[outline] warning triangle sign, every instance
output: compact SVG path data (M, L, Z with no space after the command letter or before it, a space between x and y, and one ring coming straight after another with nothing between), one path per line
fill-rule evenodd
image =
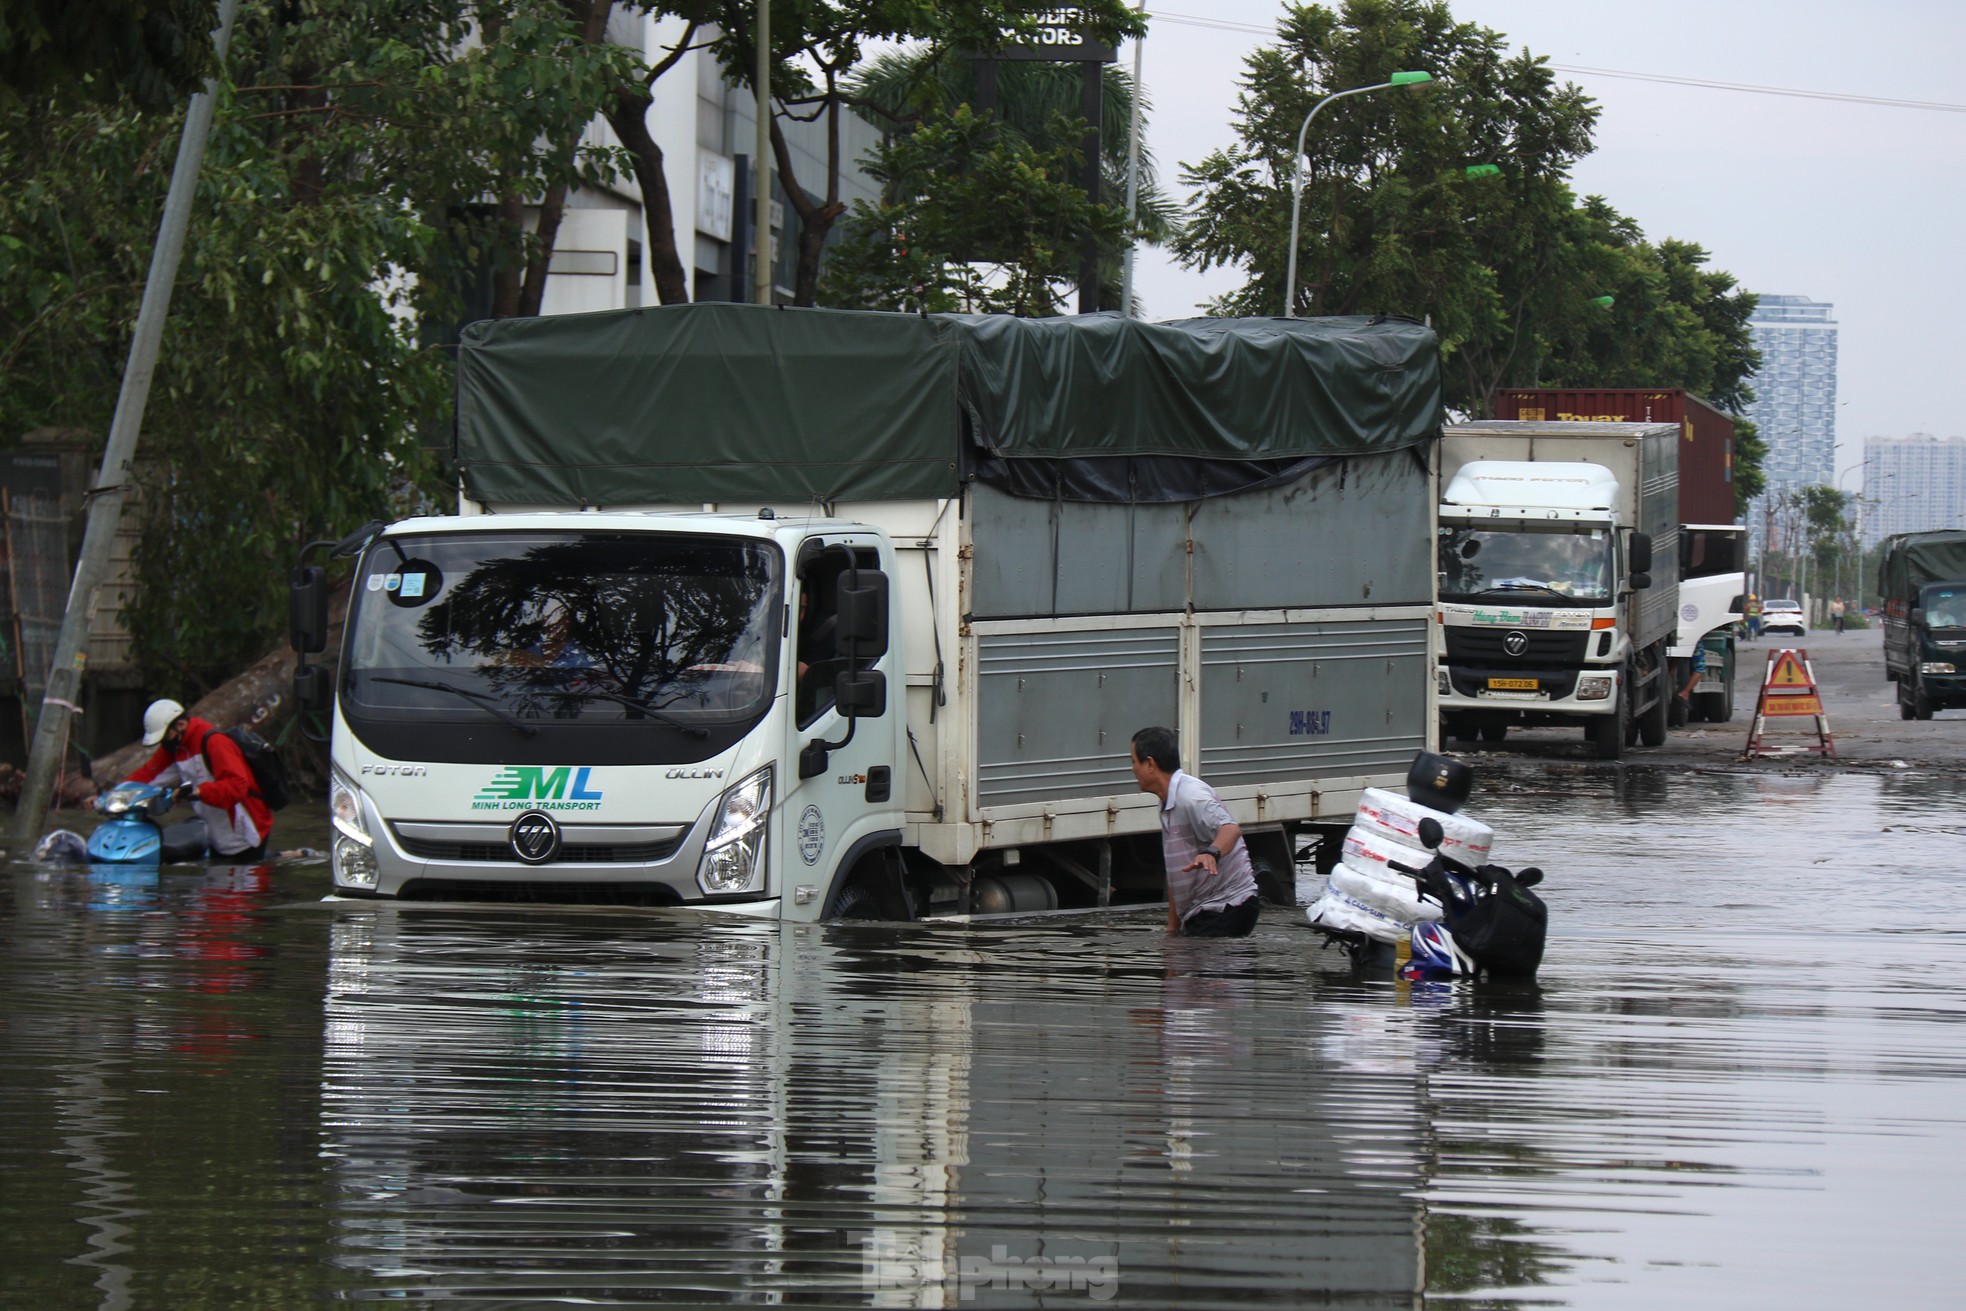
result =
M1771 688L1791 688L1813 690L1813 681L1805 670L1796 650L1784 649L1779 652L1773 668L1768 672L1765 685Z
M1821 697L1806 650L1783 649L1770 652L1744 759L1793 751L1815 751L1834 759L1835 749ZM1774 745L1766 741L1765 732L1771 719L1784 722L1797 717L1813 718L1816 741L1812 744Z

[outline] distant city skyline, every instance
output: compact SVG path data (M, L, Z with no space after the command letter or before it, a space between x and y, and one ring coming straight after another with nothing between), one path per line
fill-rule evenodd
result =
M1862 526L1866 547L1893 533L1966 527L1966 436L1941 437L1920 433L1902 437L1869 437L1864 442Z

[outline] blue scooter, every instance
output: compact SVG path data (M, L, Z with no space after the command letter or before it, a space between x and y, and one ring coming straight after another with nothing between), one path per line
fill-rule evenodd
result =
M206 822L198 818L164 828L158 818L169 811L177 798L178 790L148 783L124 782L97 797L94 807L108 818L87 836L86 859L91 864L150 865L204 859L210 845Z

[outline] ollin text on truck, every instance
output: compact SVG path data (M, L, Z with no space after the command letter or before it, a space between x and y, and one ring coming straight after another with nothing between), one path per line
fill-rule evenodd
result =
M1117 316L1035 320L700 305L472 324L460 348L457 430L460 512L367 528L337 548L355 557L352 602L332 685L319 664L298 675L298 700L332 718L333 889L354 897L473 897L513 890L803 920L973 914L1147 903L1164 897L1158 815L1128 767L1132 731L1154 723L1177 728L1185 766L1213 784L1246 832L1267 895L1289 900L1294 841L1342 835L1363 789L1396 784L1432 735L1432 577L1415 544L1430 535L1442 401L1435 334L1399 319L1131 321ZM294 638L309 653L326 644L323 565L296 572Z
M1883 641L1887 677L1897 685L1897 701L1902 719L1929 720L1937 709L1966 708L1966 530L1949 529L1891 535L1880 544L1877 582L1884 609Z
M1686 705L1675 704L1675 714L1719 724L1731 721L1734 711L1732 685L1736 666L1738 625L1743 620L1749 532L1738 521L1734 480L1735 422L1730 415L1686 390L1675 388L1565 389L1507 389L1496 394L1496 417L1506 419L1677 424L1681 433L1677 457L1679 492L1677 627L1667 653L1675 689L1688 685L1696 648L1704 655L1704 675L1692 688Z

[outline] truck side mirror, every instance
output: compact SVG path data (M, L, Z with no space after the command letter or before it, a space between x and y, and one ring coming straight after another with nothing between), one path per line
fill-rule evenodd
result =
M859 569L841 573L837 596L837 620L836 635L846 653L856 661L874 661L886 653L889 641L888 622L889 579L879 570Z
M885 674L870 670L851 670L838 675L835 682L835 708L842 716L850 719L862 717L877 718L885 714L886 706Z
M1650 570L1653 560L1653 542L1650 534L1634 533L1630 540L1629 567L1634 575L1643 574ZM1634 579L1633 584L1634 588L1649 586L1649 582L1640 584Z
M1922 607L1913 607L1910 612L1909 619L1912 624L1923 625L1926 621L1926 610Z
M293 570L290 579L290 641L294 650L303 655L320 653L326 648L328 625L328 585L325 570L318 566L299 566Z
M332 704L333 690L329 668L319 665L302 665L296 669L293 678L293 687L297 712L302 714L326 712Z
M1634 572L1630 578L1631 589L1635 591L1649 589L1653 583L1649 572Z

